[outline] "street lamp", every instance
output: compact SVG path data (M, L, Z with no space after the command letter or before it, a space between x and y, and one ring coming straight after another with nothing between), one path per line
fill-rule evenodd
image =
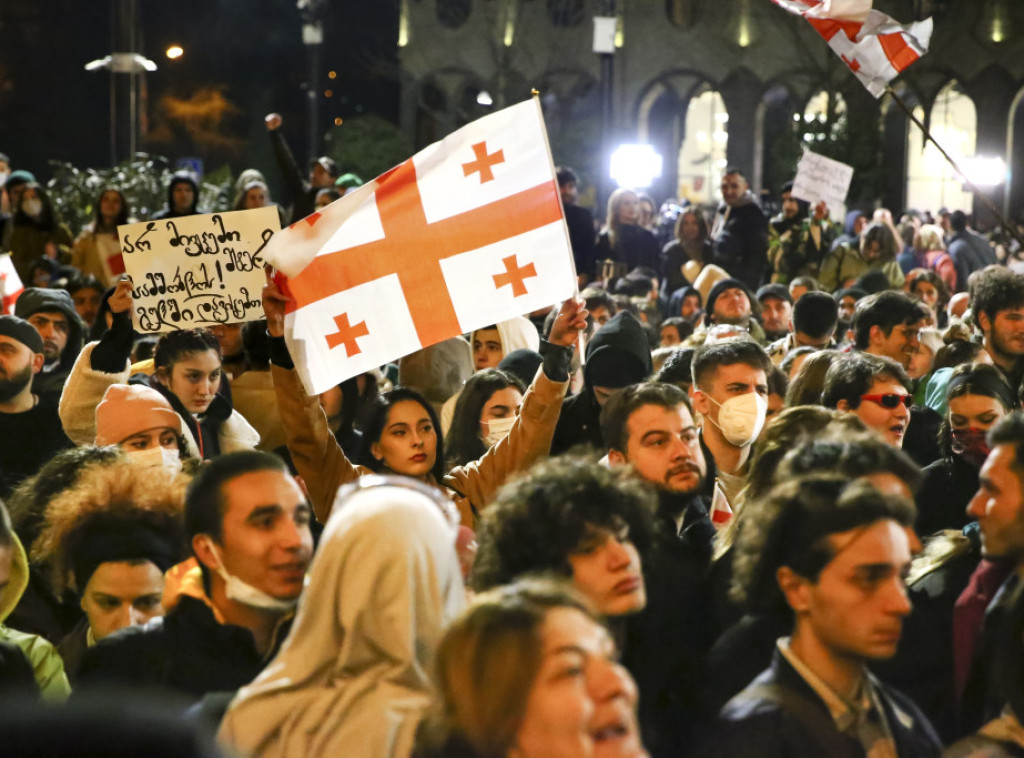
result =
M129 105L128 120L128 157L136 154L138 127L138 112L136 76L158 70L155 62L138 53L130 52L116 52L85 64L84 69L91 72L105 70L110 72L110 140L112 165L118 164L117 135L117 82L117 74L128 74L128 101Z
M642 189L649 188L657 178L661 177L663 170L663 158L650 144L622 144L611 155L610 175L620 186L632 189Z

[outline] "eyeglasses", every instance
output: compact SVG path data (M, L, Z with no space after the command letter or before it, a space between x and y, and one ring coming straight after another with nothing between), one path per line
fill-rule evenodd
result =
M887 393L889 394L869 394L861 395L860 399L874 402L885 408L894 409L898 407L901 403L909 409L913 403L913 395L905 394Z

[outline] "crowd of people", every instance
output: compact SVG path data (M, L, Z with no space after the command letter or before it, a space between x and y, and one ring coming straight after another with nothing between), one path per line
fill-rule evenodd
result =
M305 392L283 334L288 297L268 271L261 321L142 337L131 328L132 283L123 273L116 231L133 213L116 187L99 193L93 221L76 237L58 219L43 187L0 155L0 249L9 251L26 287L0 324L0 726L4 754L112 754L112 745L159 755L492 757L1024 756L1024 412L1024 280L1014 244L995 245L970 228L964 212L850 212L840 228L824 204L811 207L782 187L778 216L766 216L739 169L725 169L716 214L618 188L610 197L603 228L577 202L577 178L569 168L557 171L581 292L578 298L456 337L352 378L317 397ZM266 124L291 196L281 219L299 219L359 181L324 156L303 175L288 152L279 115ZM177 173L169 183L164 219L197 213L196 178ZM238 181L238 209L271 204L265 176L251 168ZM133 748L147 731L160 741Z

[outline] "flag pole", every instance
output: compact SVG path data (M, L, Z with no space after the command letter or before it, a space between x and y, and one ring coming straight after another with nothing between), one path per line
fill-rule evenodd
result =
M552 176L556 177L556 173L545 123L539 99L539 90L531 88L531 96L537 110L539 120L546 147ZM570 238L563 207L562 211L563 219L563 232L565 236L566 244L570 252L570 261L573 277L574 292L573 297L576 302L580 302L579 277L577 271ZM578 336L580 365L584 365L584 358L586 343L585 331L581 331ZM561 197L559 192L559 203L562 204Z
M1008 234L1012 235L1017 241L1024 245L1024 238L1016 229L1014 225L1010 224L992 200L970 179L953 158L932 135L927 127L913 112L899 95L895 91L891 85L887 85L885 91L913 123L921 130L926 143L931 142L937 149L943 157L975 195L980 198ZM1010 191L1007 187L1005 191Z

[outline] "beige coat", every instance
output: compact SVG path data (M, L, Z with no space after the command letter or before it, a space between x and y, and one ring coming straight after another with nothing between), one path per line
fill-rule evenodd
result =
M440 484L459 509L462 524L474 528L474 510L484 509L501 485L513 474L524 470L549 453L555 428L568 383L551 381L540 370L527 392L518 418L508 435L477 461L450 470ZM353 464L345 456L329 428L327 419L316 396L308 396L295 371L272 365L272 370L280 415L286 427L287 443L295 468L304 481L317 519L326 523L339 487L373 471Z

